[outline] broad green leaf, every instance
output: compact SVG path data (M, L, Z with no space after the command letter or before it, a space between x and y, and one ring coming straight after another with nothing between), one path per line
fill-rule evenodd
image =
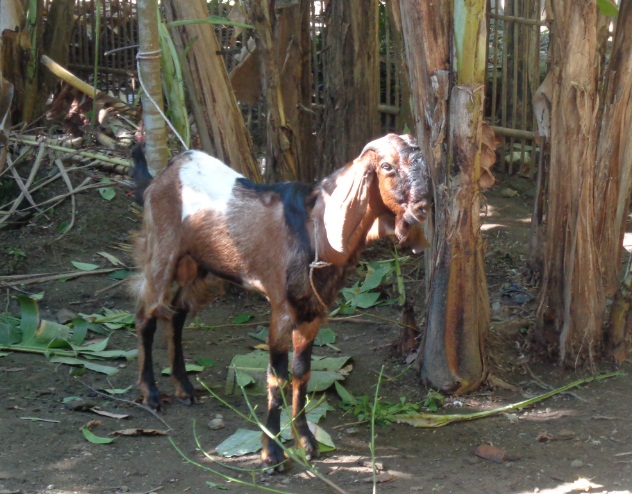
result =
M316 424L308 421L308 426L310 430L314 435L316 439L319 444L319 451L323 452L335 450L336 448L334 443L329 433L326 432L323 428ZM321 444L325 448L321 450Z
M204 366L199 365L195 364L185 364L185 371L188 373L194 373L201 372L204 370ZM169 367L165 367L161 372L162 375L171 375L171 368Z
M0 357L5 357L9 355L10 355L11 352L1 352L0 350Z
M268 352L257 350L248 354L234 356L229 366L225 390L227 394L232 394L242 385L247 382L248 393L254 395L266 394L267 384ZM340 371L346 364L350 357L346 356L340 357L332 357L312 356L311 367L311 375L307 390L309 392L324 390L331 386L335 381L344 379L347 375ZM249 375L250 380L238 374L243 373ZM293 352L289 353L289 359L293 359Z
M25 295L19 295L17 298L20 304L21 318L20 328L22 332L23 339L23 343L34 340L36 332L39 326L40 319L39 308L36 301Z
M252 376L245 372L238 370L235 373L237 387L244 388L256 382L254 378Z
M106 187L102 187L98 189L100 196L104 199L108 201L111 201L116 195L116 190L112 187L114 186L108 186ZM106 178L102 180L102 183L107 184L112 184L111 180L110 180Z
M344 404L355 405L357 402L356 398L348 391L338 382L334 382L336 391Z
M337 372L329 371L313 371L309 380L307 388L308 393L324 391L333 385L337 381L345 379L345 376Z
M104 365L96 364L95 363L77 358L60 356L50 356L49 361L55 363L60 363L73 366L78 366L101 373L111 376L119 372L118 369L113 367Z
M84 426L81 430L84 436L90 443L97 444L109 444L113 442L115 438L111 438L101 437L97 436L93 433L86 427Z
M320 346L331 344L335 343L336 339L336 334L332 329L325 327L320 329L318 333L314 342L315 345Z
M71 261L74 267L81 271L90 271L95 270L99 268L99 266L94 264L89 263L85 263L77 261Z
M78 316L71 321L72 326L77 329L81 328L82 330L89 331L101 335L106 335L110 333L107 330L101 326L93 322L88 321L82 317Z
M256 339L265 343L267 342L268 338L269 331L268 328L258 326L257 329L261 328L259 332L257 333L248 333L248 335Z
M607 16L618 16L618 8L616 2L613 0L597 0L597 5L601 14Z
M384 279L394 268L390 261L387 263L383 262L372 262L368 264L367 276L362 284L362 291L367 292L380 286L384 281Z
M255 317L254 314L250 313L240 313L232 318L231 321L234 324L241 324L245 323L249 321Z
M364 309L372 307L376 304L379 298L380 294L379 292L368 292L359 294L355 297L353 301L355 306Z
M203 368L212 367L215 365L215 361L213 359L206 357L199 357L195 359L195 362L199 365L205 367Z
M261 442L262 432L244 429L240 428L233 434L216 447L217 453L225 457L243 456L244 455L254 453L261 449Z
M126 269L121 269L108 274L108 279L115 280L121 280L126 279L131 276L132 276L133 272Z

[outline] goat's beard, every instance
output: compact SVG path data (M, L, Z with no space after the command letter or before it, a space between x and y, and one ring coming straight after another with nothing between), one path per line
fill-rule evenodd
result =
M404 211L396 215L394 232L398 242L402 246L410 247L413 253L419 253L430 245L424 235L422 229L422 225L425 220L425 215L417 209L418 214L413 213L413 208L407 207Z

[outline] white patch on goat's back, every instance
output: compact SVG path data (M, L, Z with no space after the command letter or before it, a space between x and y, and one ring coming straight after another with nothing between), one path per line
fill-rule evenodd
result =
M225 212L233 191L236 180L243 176L217 159L199 151L189 151L189 160L182 164L179 172L179 176L182 188L182 219L203 210L213 210L219 212Z

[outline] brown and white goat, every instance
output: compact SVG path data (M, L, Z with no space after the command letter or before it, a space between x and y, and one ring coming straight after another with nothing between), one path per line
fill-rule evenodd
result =
M366 243L372 239L391 236L419 251L426 246L420 226L428 213L431 201L430 181L427 168L413 137L390 134L368 144L356 160L314 185L290 182L267 185L254 184L216 159L198 151L187 151L173 158L167 168L149 184L144 194L144 227L136 242L136 256L140 271L133 288L138 300L136 327L139 345L140 387L146 404L155 409L161 408L160 395L154 379L151 348L158 321L167 328L172 372L178 398L188 403L194 402L195 392L186 375L180 335L187 315L211 302L213 291L208 289L219 277L265 294L272 306L269 333L268 407L265 425L272 434L278 434L280 427L280 409L289 375L288 348L293 344L292 381L292 403L297 445L305 448L308 458L318 455L317 442L308 427L304 412L313 341L349 271L355 266ZM276 442L264 434L262 460L269 467L283 462L283 452ZM145 158L138 147L134 156L137 177L147 177ZM147 185L147 180L142 180L141 189Z

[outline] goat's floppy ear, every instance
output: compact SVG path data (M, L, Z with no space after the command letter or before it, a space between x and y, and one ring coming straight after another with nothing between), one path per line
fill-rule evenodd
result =
M325 198L324 222L327 239L333 249L342 254L346 254L349 250L349 244L354 233L360 234L357 230L369 204L369 191L374 175L370 153L366 153L357 159L335 179L335 188L329 197Z

